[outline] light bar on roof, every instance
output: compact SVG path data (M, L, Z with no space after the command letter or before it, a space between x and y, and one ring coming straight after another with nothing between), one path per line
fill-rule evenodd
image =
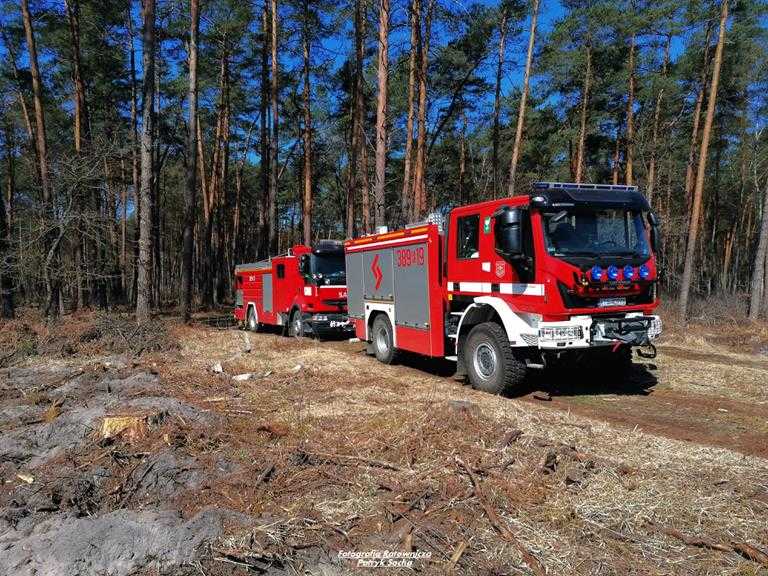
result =
M533 182L533 188L537 190L551 190L560 189L571 190L612 191L635 192L639 191L637 186L602 184L571 183L555 182Z

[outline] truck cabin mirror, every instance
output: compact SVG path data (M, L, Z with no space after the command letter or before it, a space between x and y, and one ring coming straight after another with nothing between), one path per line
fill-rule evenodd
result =
M494 216L495 220L494 230L496 251L502 255L509 258L521 257L523 254L521 221L522 223L522 211L518 208L511 208L504 206L496 212Z
M655 212L652 211L648 213L648 221L650 225L650 237L653 251L658 255L661 251L661 246L662 242L661 237L661 220Z
M311 268L310 257L307 253L300 256L299 263L299 270L301 274L307 276L311 274Z

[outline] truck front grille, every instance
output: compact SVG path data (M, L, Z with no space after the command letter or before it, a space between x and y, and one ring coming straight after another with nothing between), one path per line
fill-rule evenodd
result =
M558 287L561 297L566 308L596 308L600 298L605 296L583 297L570 291L568 287L561 282L558 282ZM640 294L629 294L625 295L627 305L649 304L653 302L653 285L648 285Z

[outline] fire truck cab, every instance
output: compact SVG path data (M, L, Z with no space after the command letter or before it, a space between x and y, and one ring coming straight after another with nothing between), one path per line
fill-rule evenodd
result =
M282 326L285 334L292 336L314 335L321 337L350 332L354 329L347 316L347 295L343 246L340 241L323 240L313 247L297 244L286 254L255 263L238 265L235 269L235 318L249 330L256 331L263 325Z
M359 338L369 342L369 352L385 363L391 363L400 349L457 361L457 371L478 388L497 394L520 383L529 369L540 368L557 358L586 355L621 367L631 364L632 347L645 347L653 353L652 341L661 333L661 320L653 313L658 304L656 252L660 241L659 222L637 187L562 183L536 183L530 194L453 208L442 223L431 222L397 231L350 240L345 243L349 313Z

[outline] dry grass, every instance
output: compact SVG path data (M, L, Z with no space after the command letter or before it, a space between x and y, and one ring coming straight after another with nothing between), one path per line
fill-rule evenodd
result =
M222 400L208 404L227 415L226 429L216 433L223 441L217 448L237 456L249 470L212 488L212 500L188 502L197 506L218 501L250 513L275 519L268 529L256 529L244 540L230 541L241 556L270 554L298 558L297 549L314 544L330 554L332 549L393 549L409 546L432 553L432 561L422 567L428 572L441 571L461 542L468 544L456 567L460 573L524 573L527 569L519 548L495 529L460 462L466 463L479 479L485 499L517 541L554 574L758 574L761 567L737 554L692 547L652 527L661 526L728 544L733 541L768 547L766 461L725 450L698 446L633 431L620 431L608 424L472 391L450 380L397 366L385 366L336 346L252 334L253 352L242 353L242 333L206 331L179 327L172 331L182 344L180 362L161 366L161 371L180 394L191 400L202 394ZM239 384L210 372L210 365L220 360L226 374L255 373L255 378ZM512 428L523 432L519 439L505 446L503 439ZM253 485L267 471L265 479Z
M768 549L768 461L727 450L672 440L528 402L486 395L428 371L380 364L347 344L288 339L268 334L249 335L252 351L244 352L244 333L157 322L164 345L145 349L138 366L158 371L166 392L217 417L211 425L171 418L131 444L130 452L154 454L169 449L209 471L217 470L222 460L238 464L231 473L210 473L200 488L163 502L130 501L130 505L171 507L190 514L209 505L239 510L257 519L254 529L236 531L217 548L219 555L247 564L277 559L301 572L302 563L337 562L337 550L410 549L431 552L431 560L416 564L423 573L444 573L457 550L462 551L454 566L456 574L525 574L544 566L548 574L687 574L766 575L768 568L733 551L733 542ZM658 361L661 385L697 392L695 380L744 401L766 397L758 382L762 368L732 364L748 357L704 340L723 362L684 362L662 355ZM74 318L72 327L37 333L35 342L52 342L68 333L83 360L115 352L129 324L99 329L99 319ZM108 486L114 506L128 505L125 486L136 465L130 464ZM678 335L673 325L666 344L690 354L710 351ZM671 535L670 529L720 545L725 551L690 545ZM46 398L29 396L28 402L47 404ZM232 375L250 373L252 378L239 382ZM215 363L221 363L223 374L213 373ZM127 345L120 349L130 355L136 348ZM54 404L48 417L57 418Z

